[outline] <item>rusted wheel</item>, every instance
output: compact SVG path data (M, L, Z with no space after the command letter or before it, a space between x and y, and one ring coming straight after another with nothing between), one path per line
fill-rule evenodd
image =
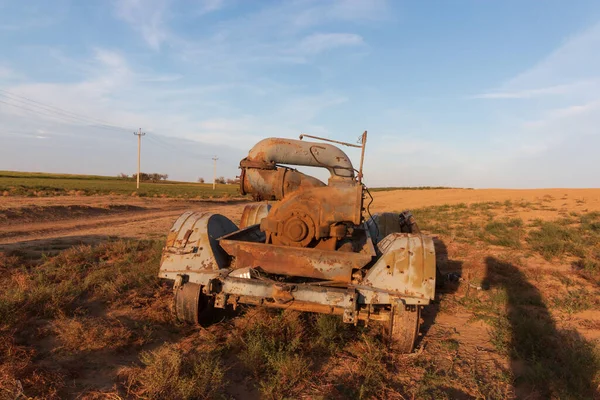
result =
M401 304L393 307L389 323L388 332L391 348L400 353L411 353L414 347L418 335L420 323L420 306L413 306L415 305L406 306Z
M175 315L179 321L197 324L202 324L210 320L214 312L214 301L213 297L207 296L202 293L202 285L187 282L176 289L174 303Z

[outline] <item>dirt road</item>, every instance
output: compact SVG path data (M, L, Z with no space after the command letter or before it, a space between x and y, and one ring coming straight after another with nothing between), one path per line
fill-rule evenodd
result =
M88 244L111 237L129 237L133 238L156 237L164 236L176 218L185 210L192 209L222 213L238 223L246 201L202 201L114 196L62 196L58 197L8 197L0 198L0 251L23 249L45 252L60 250L77 243ZM600 189L550 189L528 190L483 189L479 190L456 189L438 190L403 190L373 193L374 199L370 212L393 211L445 204L492 202L526 202L539 205L521 213L520 217L527 221L535 218L554 219L558 213L600 211Z
M92 244L110 237L145 238L159 237L166 234L176 218L186 210L193 209L225 214L238 223L246 201L181 201L166 199L146 199L111 196L69 197L65 196L60 198L18 198L0 199L0 251L15 250L26 250L36 252L54 252L76 244Z

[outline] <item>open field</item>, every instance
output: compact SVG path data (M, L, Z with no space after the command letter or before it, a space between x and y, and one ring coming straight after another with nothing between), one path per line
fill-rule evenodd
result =
M142 197L168 197L189 198L240 197L237 185L218 184L214 191L211 184L207 183L202 184L198 183L168 181L154 182L141 182L139 190L136 190L136 183L134 179L123 179L115 177L88 175L79 175L0 171L0 195L7 196L27 196L38 197L72 195L86 196L93 195L130 195Z
M425 308L419 345L414 354L401 356L390 353L382 340L378 326L345 326L338 317L243 308L237 316L225 316L209 327L192 327L174 323L170 317L171 291L167 284L155 278L165 234L178 215L188 208L220 212L238 223L246 201L204 200L114 196L0 197L0 399L22 396L42 398L279 398L500 399L600 399L600 189L489 190L433 189L375 192L370 212L412 210L421 228L435 237L438 264L448 280L434 304Z

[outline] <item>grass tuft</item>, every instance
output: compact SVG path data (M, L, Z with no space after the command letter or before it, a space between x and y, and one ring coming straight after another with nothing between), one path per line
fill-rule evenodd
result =
M290 396L301 391L309 375L311 362L303 353L306 334L304 324L298 312L283 312L276 316L271 318L252 319L252 324L245 329L241 338L242 346L239 357L246 369L257 378L261 380L260 386L263 393L273 398L281 398Z
M519 218L514 218L505 222L497 221L493 221L486 224L480 236L481 239L491 244L518 249L522 247L521 240L523 233L523 221Z
M166 344L153 351L142 353L140 357L144 367L131 368L123 371L128 380L129 393L140 397L156 399L211 399L218 398L224 390L226 384L225 375L225 368L217 354L189 350L185 351L175 344Z

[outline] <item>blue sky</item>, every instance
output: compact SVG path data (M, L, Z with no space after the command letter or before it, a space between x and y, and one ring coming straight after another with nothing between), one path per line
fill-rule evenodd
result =
M432 1L338 0L262 1L220 0L22 1L0 0L0 169L107 174L135 172L137 143L132 131L140 127L147 132L142 145L142 170L169 174L174 179L191 180L212 175L212 154L218 155L219 175L236 176L238 163L256 141L271 136L296 138L302 132L354 142L363 130L369 130L365 171L367 185L491 187L599 187L600 167L600 1Z

